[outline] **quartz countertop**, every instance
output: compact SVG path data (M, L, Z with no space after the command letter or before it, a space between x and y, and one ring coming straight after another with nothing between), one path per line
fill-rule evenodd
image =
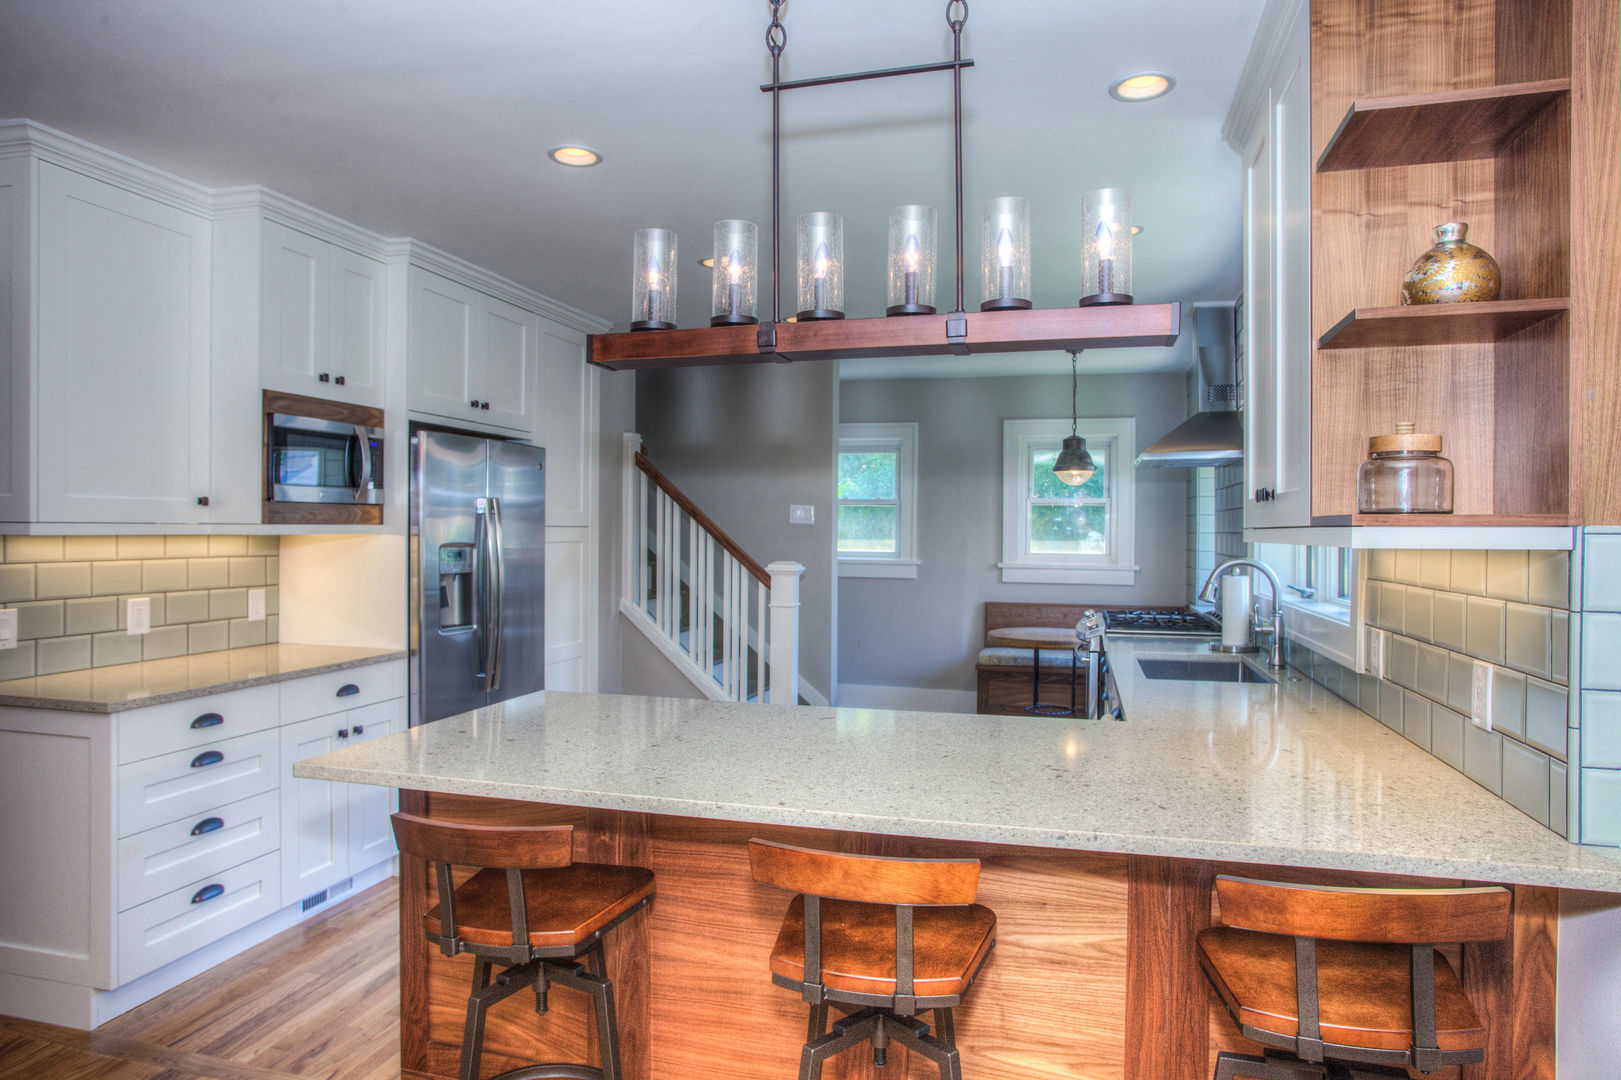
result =
M295 776L639 812L970 841L1253 863L1334 868L1621 892L1621 851L1572 845L1311 681L1290 671L1279 685L1151 680L1141 675L1137 658L1214 659L1202 641L1124 637L1108 643L1126 720L973 715L540 692L297 763Z
M5 681L0 681L0 706L8 706L80 712L111 713L406 657L405 650L319 645L271 644Z

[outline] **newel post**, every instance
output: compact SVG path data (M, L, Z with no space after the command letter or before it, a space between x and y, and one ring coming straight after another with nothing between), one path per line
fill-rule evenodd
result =
M799 632L799 582L805 568L799 563L788 561L776 561L765 567L771 579L769 604L770 610L768 660L770 669L768 691L766 697L767 703L792 705L798 702Z
M646 540L638 511L640 488L635 458L643 446L639 433L627 432L622 434L621 521L621 602L642 603L640 584L640 556L645 556Z

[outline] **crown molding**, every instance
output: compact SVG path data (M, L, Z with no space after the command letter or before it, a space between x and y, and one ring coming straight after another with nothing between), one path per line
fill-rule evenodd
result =
M0 156L12 157L30 155L134 192L155 201L206 217L214 213L213 193L205 187L30 120L16 119L0 121Z
M1235 152L1243 154L1244 141L1251 129L1257 115L1266 104L1271 74L1289 46L1296 20L1309 17L1309 0L1268 0L1257 25L1257 30L1221 131L1222 137Z
M480 291L588 334L606 333L612 326L611 322L528 289L500 275L476 266L448 253L420 241L406 239L399 241L404 260L411 265L457 280Z
M484 292L588 334L608 332L611 322L533 291L499 275L416 240L383 236L257 184L212 190L28 119L0 120L0 159L30 156L62 166L182 210L213 220L259 214L385 262L407 262L461 281Z

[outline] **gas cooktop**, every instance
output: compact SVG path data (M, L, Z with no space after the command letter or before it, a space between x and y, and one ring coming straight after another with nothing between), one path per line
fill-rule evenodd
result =
M1103 613L1106 631L1119 635L1169 635L1203 637L1218 637L1221 633L1221 624L1208 614L1186 608L1156 608L1125 611L1121 610L1107 610Z

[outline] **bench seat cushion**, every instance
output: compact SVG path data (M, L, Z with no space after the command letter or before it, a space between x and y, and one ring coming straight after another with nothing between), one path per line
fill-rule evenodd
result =
M978 655L977 664L982 667L999 667L1028 668L1032 665L1034 650L1008 647L989 647L981 650ZM1069 668L1072 663L1072 651L1056 649L1051 650L1043 649L1041 653L1041 666Z

